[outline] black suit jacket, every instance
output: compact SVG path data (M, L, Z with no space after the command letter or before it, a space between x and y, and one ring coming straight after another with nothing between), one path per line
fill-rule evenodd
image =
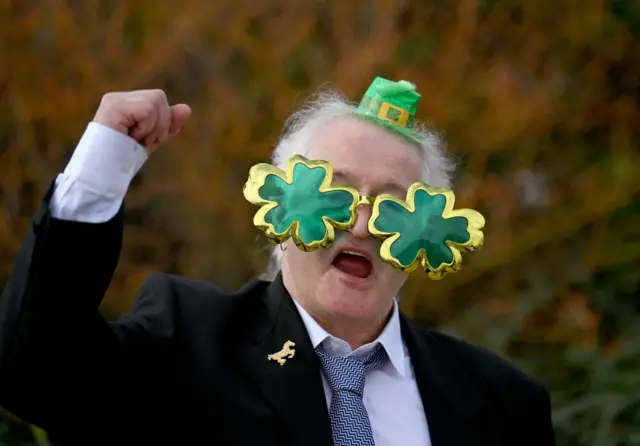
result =
M331 432L318 362L303 323L279 276L273 283L254 280L235 293L227 293L204 281L162 274L152 275L142 287L132 311L115 323L107 323L97 310L110 282L120 254L123 225L123 210L108 223L94 224L63 221L52 218L47 209L52 187L34 219L15 262L14 270L0 300L0 404L22 418L43 428L60 444L213 445L279 445L330 446ZM402 334L409 349L434 446L553 446L549 395L544 386L491 353L451 337L419 327L401 315ZM280 350L287 339L296 342L296 356L283 366L267 360L267 355Z

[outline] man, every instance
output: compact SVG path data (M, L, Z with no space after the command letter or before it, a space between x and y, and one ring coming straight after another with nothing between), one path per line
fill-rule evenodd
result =
M205 281L162 274L152 275L140 290L133 311L115 323L106 323L97 310L118 261L121 245L124 197L130 181L151 153L179 131L191 112L185 104L170 106L164 93L156 90L106 94L63 174L52 184L17 256L14 271L0 301L0 405L48 431L61 444L220 445L426 445L443 446L554 445L549 396L544 386L489 352L416 325L400 312L395 299L406 279L378 254L381 242L370 233L371 201L359 202L356 222L337 234L331 246L306 252L288 239L274 251L274 280L254 280L235 293L225 293ZM437 187L448 187L450 168L436 136L414 123L414 110L402 109L393 120L363 119L400 97L416 106L419 96L410 84L375 80L389 86L386 98L366 96L358 108L333 95L324 96L294 115L274 154L274 164L281 168L295 154L331 163L335 182L349 185L364 197L404 196L411 184L421 181Z

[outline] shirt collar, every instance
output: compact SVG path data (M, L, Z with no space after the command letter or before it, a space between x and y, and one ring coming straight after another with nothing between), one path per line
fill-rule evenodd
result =
M397 372L404 378L406 370L405 357L405 350L404 343L402 338L397 300L394 297L393 304L392 314L386 326L380 335L376 340L369 344L363 345L353 352L347 342L332 335L319 325L317 321L308 313L296 299L293 300L299 312L308 333L314 349L322 343L332 351L330 353L343 356L364 354L369 351L378 343L382 344L390 359L391 363Z

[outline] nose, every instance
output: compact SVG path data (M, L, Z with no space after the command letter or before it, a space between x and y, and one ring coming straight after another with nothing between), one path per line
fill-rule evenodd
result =
M356 210L357 216L356 223L354 227L349 231L351 235L357 238L365 238L371 235L368 230L368 222L371 216L372 210L371 206L368 204L360 204Z

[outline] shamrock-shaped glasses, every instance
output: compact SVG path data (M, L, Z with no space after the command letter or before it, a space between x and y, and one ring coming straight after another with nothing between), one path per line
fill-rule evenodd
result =
M281 244L291 237L300 250L309 252L319 248L329 248L335 239L335 229L346 230L355 226L357 207L362 204L372 204L372 215L368 222L368 229L371 234L383 240L380 250L381 258L400 272L409 273L420 267L433 279L439 279L460 269L462 251L470 252L480 249L483 243L483 229L485 222L482 214L470 209L453 210L455 198L452 190L432 188L422 182L415 183L409 188L405 200L386 193L373 198L361 196L354 187L332 185L333 167L325 161L311 161L300 155L295 155L289 160L285 172L265 162L253 166L243 190L244 196L250 202L261 207L254 216L254 225L264 232L270 243Z

